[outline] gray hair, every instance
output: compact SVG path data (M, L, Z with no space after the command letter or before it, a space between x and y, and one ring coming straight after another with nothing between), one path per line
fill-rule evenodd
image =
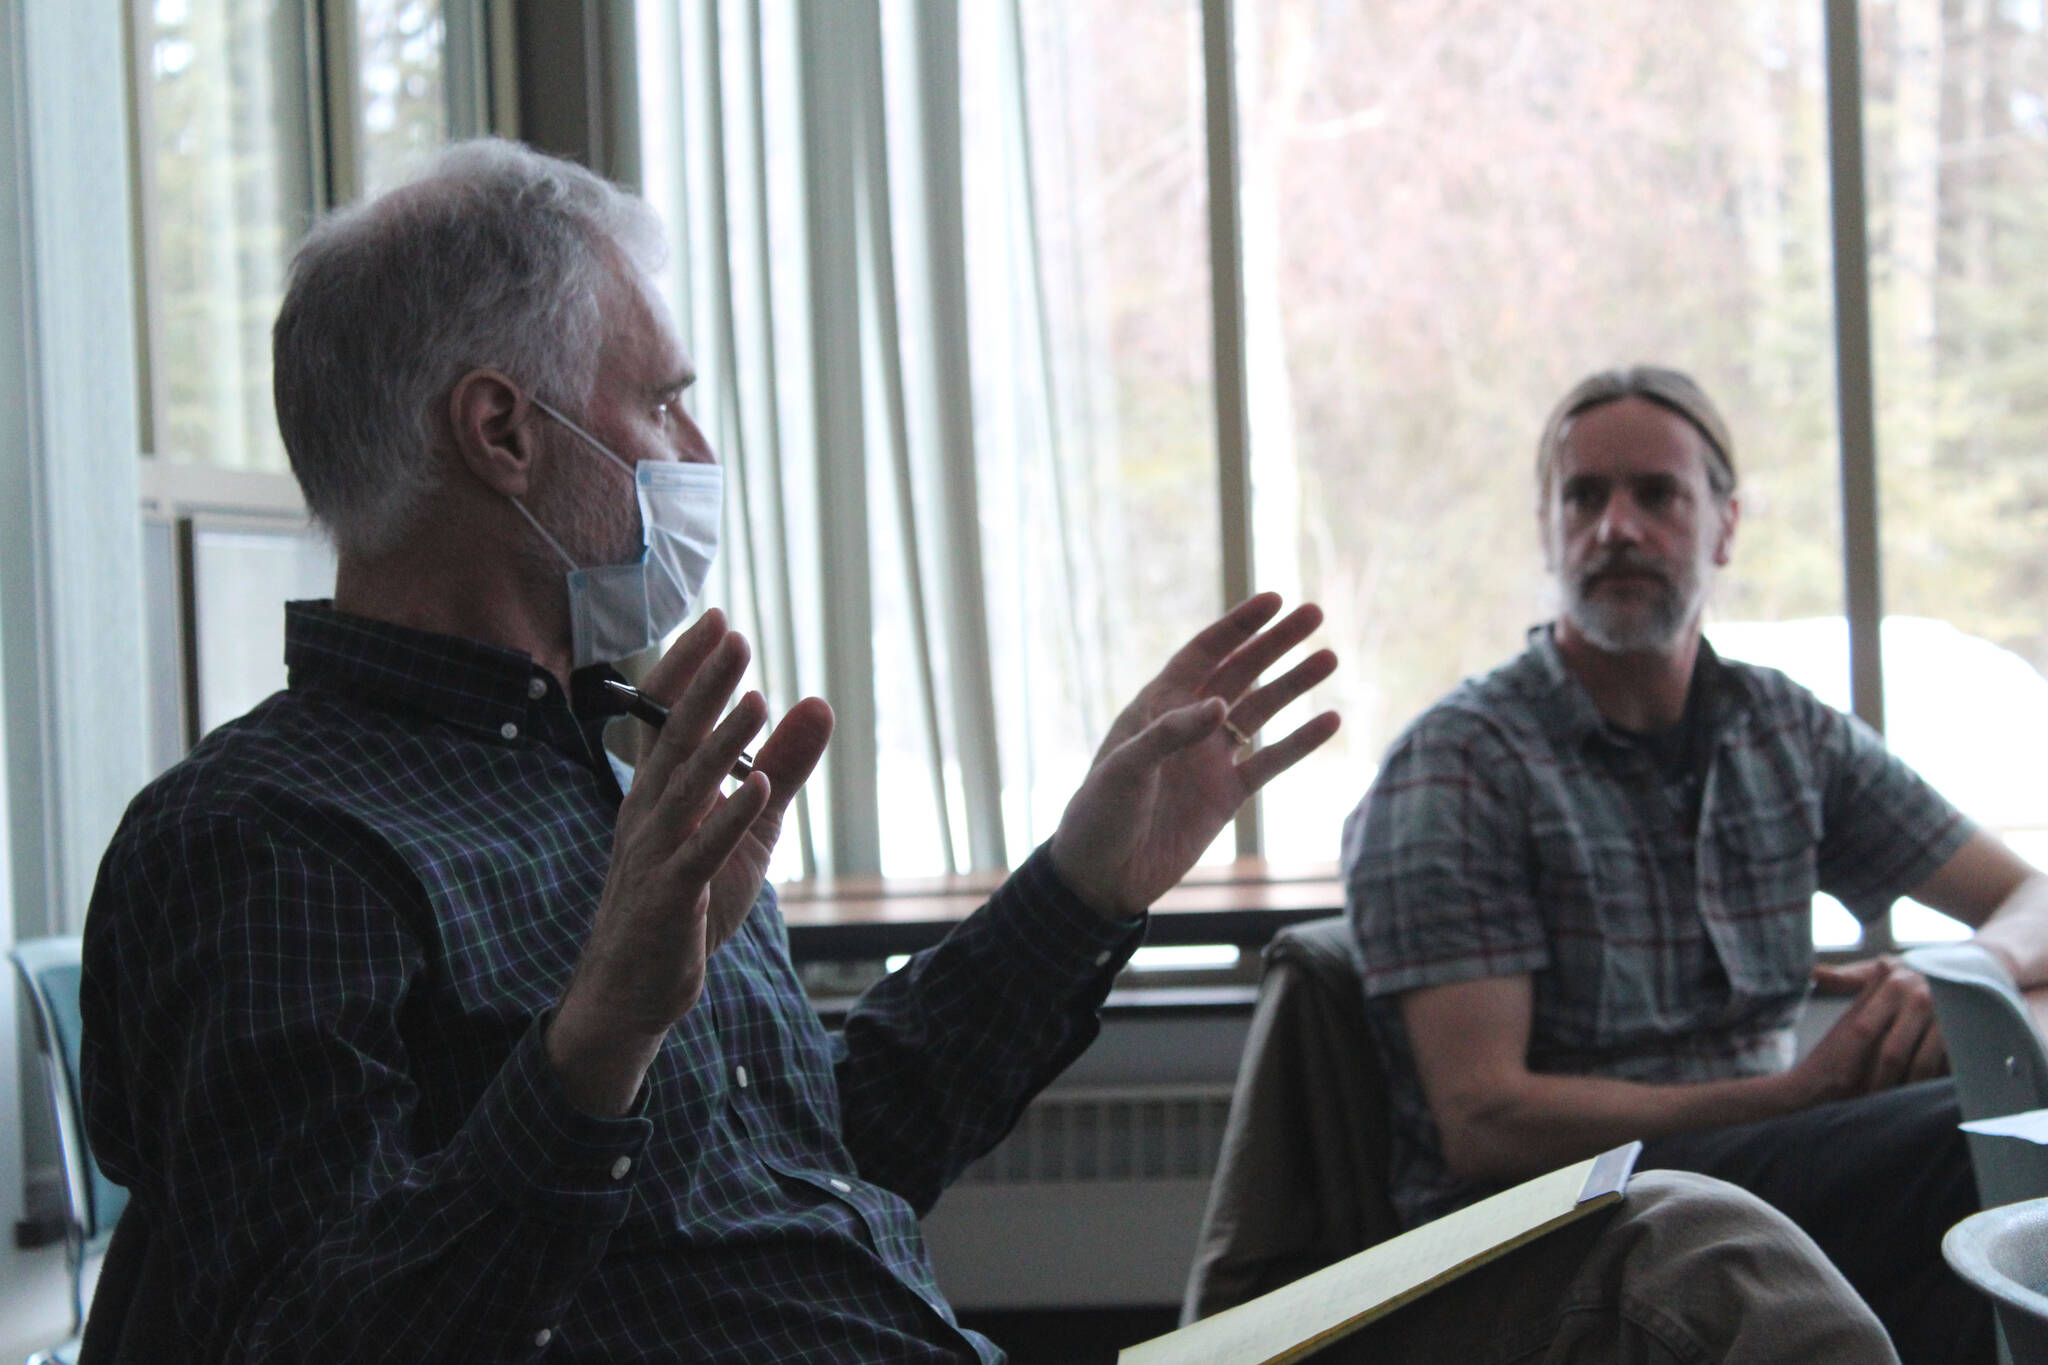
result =
M433 453L436 410L462 375L483 367L499 369L535 394L575 412L589 400L604 332L600 307L617 261L652 274L667 254L660 221L644 202L576 165L501 139L478 139L445 147L417 179L368 203L342 208L313 227L295 255L273 335L273 394L281 436L309 509L344 555L375 556L391 550L414 528L442 474Z
M1709 489L1717 501L1725 504L1734 494L1737 481L1732 456L1733 444L1727 425L1712 401L1690 376L1678 370L1646 365L1600 371L1578 382L1553 409L1538 440L1537 481L1539 508L1547 501L1555 474L1556 460L1572 420L1590 409L1633 396L1658 405L1685 419L1703 437L1708 448L1707 473Z

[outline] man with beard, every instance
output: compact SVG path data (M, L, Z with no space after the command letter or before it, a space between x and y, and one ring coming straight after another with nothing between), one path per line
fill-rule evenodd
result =
M1908 1361L1991 1358L1989 1312L1941 1263L1939 1237L1977 1204L1946 1062L1924 981L1887 959L1816 968L1811 936L1811 897L1825 889L1867 921L1906 893L1967 923L2022 986L2048 981L2048 881L1953 808L1864 729L1776 671L1720 659L1701 637L1701 614L1715 571L1729 561L1740 510L1728 427L1698 385L1675 370L1641 367L1592 375L1559 402L1539 439L1537 476L1542 543L1565 604L1515 661L1455 689L1398 738L1343 836L1348 909L1361 941L1374 1028L1394 1081L1396 1202L1407 1221L1423 1222L1526 1175L1634 1138L1647 1141L1642 1164L1714 1173L1763 1195L1808 1230L1880 1313ZM1795 1064L1792 1025L1810 985L1854 996L1840 1020Z
M765 699L738 691L749 648L713 609L680 634L641 684L669 713L627 770L598 741L617 704L609 662L659 645L698 603L720 520L721 475L682 402L692 368L653 282L663 238L648 206L579 168L500 141L448 148L419 180L318 224L298 252L273 337L276 407L294 471L340 555L335 600L287 608L288 688L214 733L134 801L105 856L85 928L83 1081L93 1152L132 1195L119 1236L149 1235L144 1272L182 1340L146 1343L158 1361L1000 1361L995 1344L959 1323L939 1287L917 1220L1094 1035L1109 986L1144 934L1145 909L1192 865L1246 798L1336 731L1329 712L1256 749L1240 742L1335 668L1326 649L1261 682L1315 630L1321 613L1261 593L1195 636L1117 719L1050 839L945 940L873 986L829 1034L800 986L766 869L784 811L826 749L833 713L812 697L769 728ZM1647 1173L1617 1206L1362 1333L1382 1359L1480 1359L1487 1343L1551 1342L1554 1360L1885 1360L1881 1328L1808 1238L1753 1197L1694 1175Z

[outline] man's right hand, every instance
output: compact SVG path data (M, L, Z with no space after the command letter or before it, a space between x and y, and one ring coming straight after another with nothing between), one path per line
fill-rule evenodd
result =
M610 867L589 939L547 1032L547 1053L573 1104L595 1116L627 1113L669 1028L694 1005L701 991L708 954L718 945L708 928L713 880L771 802L770 777L757 769L730 794L720 795L721 782L766 719L766 702L755 692L742 697L722 722L718 718L748 665L747 642L713 614L674 648L690 648L699 659L654 743L644 752L618 816Z
M1944 1044L1925 979L1890 956L1838 967L1817 966L1813 975L1820 994L1854 994L1841 1017L1785 1077L1803 1107L1851 1098L1944 1074L1947 1068Z
M707 950L713 953L739 928L759 895L789 806L822 757L835 726L831 707L819 697L807 697L792 706L758 750L752 766L770 780L770 796L711 882ZM669 708L685 704L691 685L720 649L747 648L744 638L729 630L722 613L713 608L685 631L639 684L643 692ZM642 724L638 763L647 763L661 732Z

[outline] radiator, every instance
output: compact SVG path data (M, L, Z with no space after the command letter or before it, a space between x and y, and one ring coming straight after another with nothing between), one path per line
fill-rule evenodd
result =
M1218 1154L1231 1093L1226 1084L1183 1084L1170 1086L1071 1087L1048 1091L1035 1100L1008 1138L964 1173L924 1222L941 1286L955 1306L966 1309L1139 1306L1179 1303Z

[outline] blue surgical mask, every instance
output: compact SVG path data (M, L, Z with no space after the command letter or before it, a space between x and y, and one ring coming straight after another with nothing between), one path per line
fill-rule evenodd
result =
M724 471L718 464L651 460L629 463L583 428L538 398L534 405L633 477L640 511L643 544L640 555L625 564L581 567L516 498L511 501L566 565L572 629L572 667L620 660L658 644L686 620L700 598L719 544Z

